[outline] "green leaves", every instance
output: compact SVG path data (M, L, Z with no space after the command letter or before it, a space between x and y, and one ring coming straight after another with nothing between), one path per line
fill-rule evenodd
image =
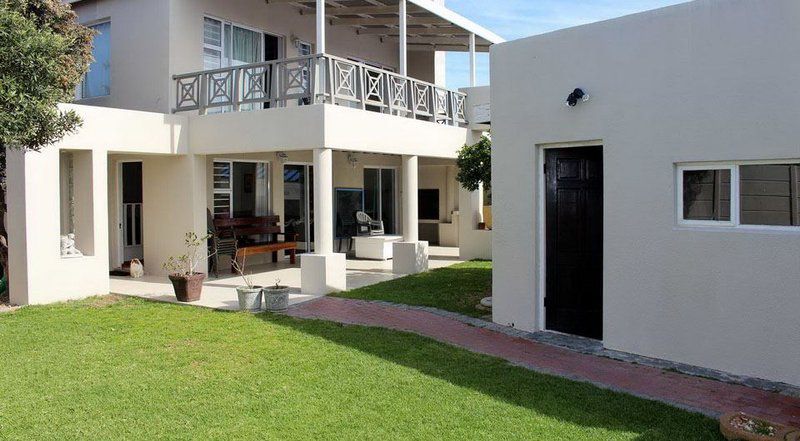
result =
M80 126L81 120L75 112L58 110L57 104L72 101L74 91L88 68L91 58L93 31L78 24L75 15L69 7L58 0L0 0L0 148L9 147L36 151L59 140Z
M470 191L477 191L481 183L488 189L491 185L491 139L487 136L482 136L480 141L473 145L465 145L458 153L457 163L459 170L456 179L466 189Z

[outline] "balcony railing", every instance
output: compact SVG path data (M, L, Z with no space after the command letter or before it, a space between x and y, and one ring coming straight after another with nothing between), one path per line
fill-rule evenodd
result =
M405 117L458 126L467 122L465 116L465 95L419 80L357 62L325 54L319 54L175 75L176 101L174 112L197 111L203 115L210 109L220 108L229 111L249 110L266 107L280 107L326 103L341 105Z

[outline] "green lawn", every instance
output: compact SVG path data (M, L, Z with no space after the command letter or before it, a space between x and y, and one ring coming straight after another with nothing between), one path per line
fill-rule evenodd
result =
M474 317L481 317L489 313L475 309L481 299L491 295L492 263L487 261L471 261L365 287L337 294L340 297L367 300L378 300L411 305L433 307Z
M221 312L179 305L151 303L143 300L106 297L44 307L30 307L0 316L0 439L135 439L453 439L588 440L720 440L714 421L663 405L540 374L407 333L274 316Z

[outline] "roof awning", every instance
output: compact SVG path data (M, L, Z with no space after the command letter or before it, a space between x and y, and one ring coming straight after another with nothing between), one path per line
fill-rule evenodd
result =
M467 52L469 48L469 35L473 33L476 37L476 52L487 52L492 44L504 42L503 38L449 9L430 0L407 0L408 23L407 30L409 51L444 51ZM355 28L358 35L374 35L391 40L399 40L399 0L327 0L325 11L330 26L349 26ZM301 14L314 14L316 2L312 0L265 0L267 4L290 4L298 8Z

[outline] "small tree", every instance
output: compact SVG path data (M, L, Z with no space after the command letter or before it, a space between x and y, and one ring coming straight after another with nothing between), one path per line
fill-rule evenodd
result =
M5 273L7 266L6 232L3 220L6 209L5 201L6 149L16 149L24 151L36 151L61 139L80 125L80 119L74 111L62 111L57 108L58 103L71 101L75 90L92 61L92 45L93 31L77 23L76 16L69 6L60 0L0 0L0 262Z
M491 187L491 139L484 135L479 142L473 145L466 145L460 149L458 153L457 164L459 169L456 179L466 190L473 191L477 191L482 183L487 190Z

